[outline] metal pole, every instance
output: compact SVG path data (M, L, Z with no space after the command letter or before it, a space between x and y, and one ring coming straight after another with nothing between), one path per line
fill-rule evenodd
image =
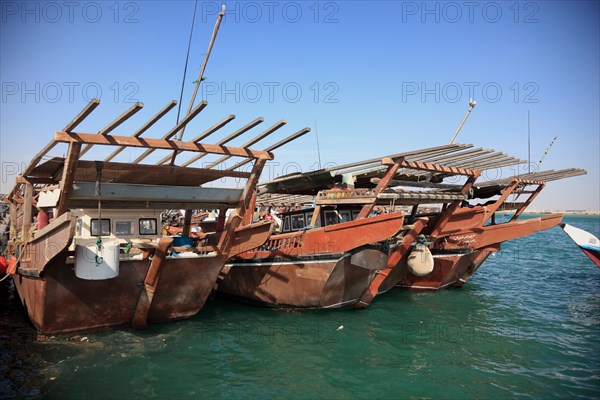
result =
M469 107L464 117L454 133L448 144L453 144L453 143L466 121L471 112L475 106L476 105L476 101L472 99L470 99L469 103Z
M528 173L531 173L531 146L530 125L530 112L528 109Z
M318 161L319 169L321 169L321 163L320 148L318 135L317 124L316 118L315 120L315 130L317 146L318 157Z

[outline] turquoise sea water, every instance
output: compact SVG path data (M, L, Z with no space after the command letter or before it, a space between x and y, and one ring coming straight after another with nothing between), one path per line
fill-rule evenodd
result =
M380 297L366 310L347 309L297 313L250 307L215 299L192 320L152 326L148 331L121 330L66 337L38 339L19 310L5 308L17 303L5 293L2 299L3 326L0 335L0 398L104 399L259 398L458 398L581 399L600 397L600 271L558 227L504 244L502 251L490 258L463 288L434 292L392 291ZM600 236L600 217L566 217L565 221Z

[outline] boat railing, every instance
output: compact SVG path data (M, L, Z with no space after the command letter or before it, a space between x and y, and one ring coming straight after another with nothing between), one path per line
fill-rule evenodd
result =
M296 233L289 236L283 237L279 237L273 238L269 240L263 245L256 249L255 251L266 252L280 251L284 252L289 251L293 249L298 249L302 247L303 243L303 239L304 235Z
M335 189L331 190L323 190L318 193L315 202L320 205L341 204L360 204L373 202L372 201L374 194L373 190L369 189L350 189L340 190Z

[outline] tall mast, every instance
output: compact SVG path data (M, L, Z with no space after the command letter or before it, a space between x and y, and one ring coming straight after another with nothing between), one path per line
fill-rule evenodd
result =
M225 13L225 4L223 4L221 11L218 16L213 31L205 57L202 64L198 78L195 83L195 87L186 115L190 114L193 107L198 90L204 75L205 69L207 65L214 43L216 39L219 28L223 17ZM185 125L180 132L178 140L182 141L185 129ZM174 164L177 153L177 151L175 151L171 160L171 165Z

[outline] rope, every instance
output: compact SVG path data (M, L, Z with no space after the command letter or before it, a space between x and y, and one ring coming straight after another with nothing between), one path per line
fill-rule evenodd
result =
M177 118L177 123L179 123L180 115L182 100L186 77L189 58L190 51L193 32L196 16L197 4L197 0L195 2L193 18L191 28L187 52L184 69L184 73L183 75L180 95L178 107Z
M96 179L95 194L98 199L98 236L96 242L97 252L95 258L96 267L103 263L103 259L101 255L102 245L102 237L101 239L102 231L102 218L101 195L101 176L102 172L103 162L99 161L95 161L96 171Z
M27 233L25 240L23 242L22 247L19 251L19 255L15 264L16 267L19 264L24 252L26 246L31 238L32 234L35 229L34 227L31 227ZM0 279L0 283L1 282L7 279L12 274L8 272L8 270L7 269L6 275Z

